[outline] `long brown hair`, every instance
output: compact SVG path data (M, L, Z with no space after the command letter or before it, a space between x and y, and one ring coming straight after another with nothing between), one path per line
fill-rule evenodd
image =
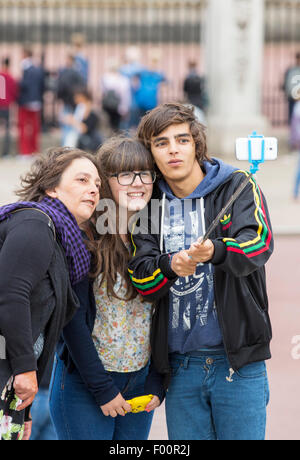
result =
M144 147L142 143L135 139L120 135L112 138L105 142L99 150L97 156L98 163L101 171L101 199L113 199L108 180L111 175L117 173L124 171L131 171L154 170L154 162L151 153ZM125 280L127 291L124 300L133 300L138 294L130 280L128 272L128 263L130 258L130 254L119 234L119 230L117 227L117 232L97 236L98 251L99 257L98 261L97 274L102 273L101 285L106 280L108 294L120 299L114 290L118 274Z

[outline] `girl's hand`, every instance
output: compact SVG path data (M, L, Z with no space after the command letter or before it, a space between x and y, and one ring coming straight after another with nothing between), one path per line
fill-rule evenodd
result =
M104 405L100 406L103 413L106 416L116 417L118 415L125 416L125 412L131 412L131 407L122 396L120 392L115 398L108 403Z
M147 405L145 409L146 412L149 412L155 409L160 406L160 401L158 397L154 395L152 399Z

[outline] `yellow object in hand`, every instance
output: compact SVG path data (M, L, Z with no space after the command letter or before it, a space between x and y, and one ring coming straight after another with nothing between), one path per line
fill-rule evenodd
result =
M136 413L144 411L149 402L152 400L153 396L152 394L148 395L136 397L130 400L125 401L132 406L132 413Z

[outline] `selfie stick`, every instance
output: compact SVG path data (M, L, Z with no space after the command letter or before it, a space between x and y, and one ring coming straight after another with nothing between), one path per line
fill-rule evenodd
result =
M201 243L204 243L209 237L212 232L217 226L220 220L244 189L249 182L253 176L259 169L259 164L264 163L265 159L265 143L264 136L258 135L255 131L250 135L248 137L248 160L251 164L250 169L250 173L243 181L235 192L231 197L227 203L218 214L209 227L206 232L202 239ZM252 160L252 150L251 139L254 138L262 138L262 144L261 159L257 160Z

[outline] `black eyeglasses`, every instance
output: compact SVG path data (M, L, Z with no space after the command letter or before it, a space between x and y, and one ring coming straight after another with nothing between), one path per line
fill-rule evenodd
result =
M154 183L156 178L156 173L151 171L142 171L137 173L135 172L124 172L113 174L112 173L111 177L116 177L119 184L125 186L132 185L138 175L141 181L144 185L150 185Z

